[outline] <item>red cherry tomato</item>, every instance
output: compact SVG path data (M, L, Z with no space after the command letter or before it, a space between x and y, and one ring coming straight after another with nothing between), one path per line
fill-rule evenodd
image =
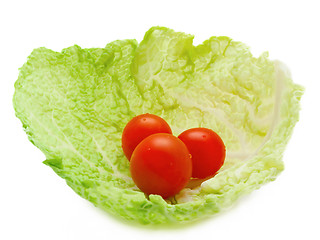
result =
M126 157L130 161L131 156L133 152L136 147L142 140L151 135L157 133L167 133L172 134L171 128L164 119L155 115L146 113L146 114L139 115L130 120L123 130L122 137L122 148Z
M171 134L163 133L157 133L146 138L137 146L132 155L130 163L130 167L131 175L133 180L140 190L147 194L157 194L165 198L175 195L186 186L191 176L192 170L192 166L191 157L187 148L181 140Z
M204 128L194 128L185 131L178 136L186 145L192 157L192 177L197 178L205 178L209 176L213 176L221 167L224 163L226 150L223 142L219 135L210 129Z

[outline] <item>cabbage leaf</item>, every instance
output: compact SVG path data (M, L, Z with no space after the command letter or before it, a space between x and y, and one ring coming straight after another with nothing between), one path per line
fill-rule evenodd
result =
M242 195L260 187L264 183L274 180L283 169L282 155L299 116L299 101L303 93L303 87L293 83L288 70L282 62L269 60L267 52L258 57L253 57L246 45L226 37L212 37L197 46L193 46L193 36L162 27L152 27L139 45L136 40L120 40L109 43L103 48L83 49L76 45L65 49L60 53L42 47L33 51L21 69L15 88L13 103L16 115L21 121L30 141L46 155L44 163L52 168L78 194L109 213L127 220L144 224L182 223L195 221L218 212L229 206ZM172 199L163 200L159 195L146 196L135 185L130 176L129 163L122 152L121 143L121 136L123 128L132 117L143 113L151 113L161 116L169 123L175 135L191 127L203 127L210 128L217 132L225 142L227 153L225 164L216 176L184 189Z

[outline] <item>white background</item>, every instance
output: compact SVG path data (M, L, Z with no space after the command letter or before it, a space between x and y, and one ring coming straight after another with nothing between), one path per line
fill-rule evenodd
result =
M320 63L320 51L319 8L316 1L242 1L186 1L140 1L136 0L128 1L11 1L7 0L0 3L0 146L0 239L60 239L193 239L199 238L212 239L320 239L319 229L320 225L320 180L319 127L320 81L319 77ZM28 141L19 120L15 117L11 101L14 90L14 83L18 75L18 69L26 60L32 49L42 46L58 51L65 47L77 44L84 48L95 47L104 47L108 42L118 39L136 38L140 42L145 32L153 25L165 26L195 35L195 44L199 44L207 38L214 35L226 35L249 45L256 56L268 50L272 59L279 59L287 64L291 70L294 81L306 87L302 102L301 116L283 158L286 168L276 181L265 185L260 189L241 199L229 210L201 223L177 229L147 229L125 224L104 213L77 195L48 167L41 163L44 159L44 155Z

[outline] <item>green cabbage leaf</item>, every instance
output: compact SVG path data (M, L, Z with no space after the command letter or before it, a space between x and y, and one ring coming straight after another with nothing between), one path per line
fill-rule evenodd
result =
M95 48L83 49L76 45L57 52L42 47L34 50L21 69L15 88L13 103L16 115L21 121L30 141L44 153L46 158L44 163L52 168L78 194L100 208L123 219L144 224L184 223L195 221L213 214L229 206L241 196L274 179L284 168L282 158L285 147L299 118L299 101L303 93L303 88L293 83L288 70L282 62L269 60L267 52L258 57L253 57L246 45L226 37L212 37L198 46L193 46L193 36L161 27L152 27L139 45L136 40L120 40L109 43L105 48ZM225 164L215 177L189 185L173 198L165 200L157 195L147 196L136 187L130 176L129 163L122 152L121 143L121 136L123 128L132 117L143 113L151 113L161 116L169 123L175 135L191 127L204 127L212 129L220 135L225 143L227 151Z

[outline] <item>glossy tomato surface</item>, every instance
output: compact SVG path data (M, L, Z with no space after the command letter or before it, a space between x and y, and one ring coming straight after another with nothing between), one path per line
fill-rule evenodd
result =
M205 178L213 175L220 169L224 162L225 158L226 151L225 146L220 136L210 129L204 128L193 128L185 131L179 135L179 139L180 139L184 142L192 156L192 178Z
M190 155L188 149L182 141L173 135L164 133L157 133L146 138L137 146L132 155L130 163L130 167L131 175L133 180L140 190L147 194L157 194L165 198L175 195L186 186L191 176L192 170L192 164Z
M158 116L151 114L145 114L139 115L130 120L123 130L122 137L122 148L126 157L130 161L131 156L133 152L136 147L142 140L151 135L157 133L167 133L171 134L172 132L170 127L165 120Z

